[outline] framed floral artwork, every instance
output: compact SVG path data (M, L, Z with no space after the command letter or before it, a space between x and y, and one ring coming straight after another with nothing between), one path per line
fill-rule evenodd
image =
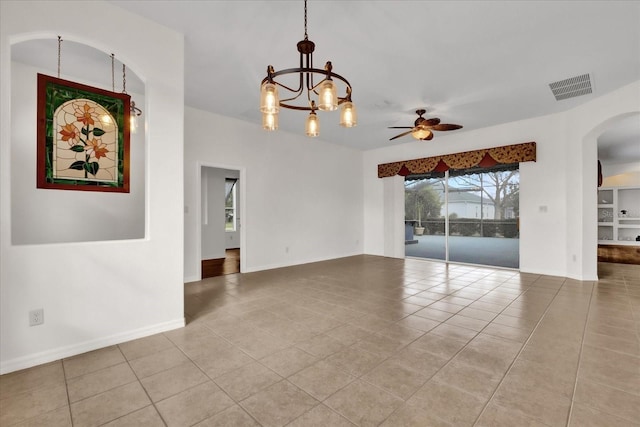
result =
M122 93L117 93L41 74L37 75L37 188L110 192L129 192L130 95Z

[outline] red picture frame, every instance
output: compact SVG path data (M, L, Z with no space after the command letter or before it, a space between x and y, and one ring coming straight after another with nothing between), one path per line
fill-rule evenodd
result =
M50 189L129 193L130 95L123 93L118 93L38 73L37 78L37 188Z

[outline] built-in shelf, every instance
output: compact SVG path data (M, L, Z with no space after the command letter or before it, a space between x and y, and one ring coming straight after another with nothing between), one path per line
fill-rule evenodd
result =
M635 241L640 234L640 187L612 187L598 189L598 244L605 245L640 246L640 241Z

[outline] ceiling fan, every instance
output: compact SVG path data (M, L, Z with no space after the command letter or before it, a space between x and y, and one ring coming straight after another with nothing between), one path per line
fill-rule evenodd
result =
M427 111L423 109L419 109L415 111L419 116L415 121L413 127L405 127L393 126L388 128L393 129L411 129L389 139L391 140L396 139L406 135L411 134L415 139L422 140L429 140L433 139L433 130L440 131L448 131L460 129L463 126L454 124L441 124L439 118L426 119L422 117L425 113Z

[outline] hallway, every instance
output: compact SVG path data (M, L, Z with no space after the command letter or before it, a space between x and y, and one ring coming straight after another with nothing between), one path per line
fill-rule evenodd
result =
M202 279L238 273L240 272L240 249L227 249L225 258L204 260L201 263Z

